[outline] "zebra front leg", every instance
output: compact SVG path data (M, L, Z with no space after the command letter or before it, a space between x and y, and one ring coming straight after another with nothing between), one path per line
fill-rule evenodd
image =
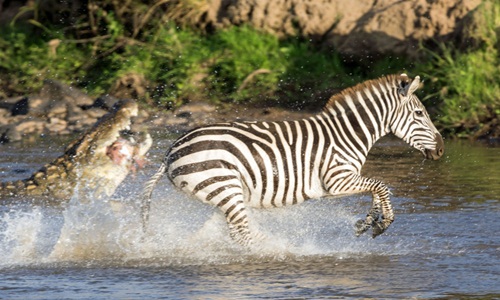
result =
M365 220L359 220L356 224L358 228L357 233L358 236L372 226L372 237L374 238L381 234L391 225L394 220L394 215L392 207L389 196L389 191L387 187L381 182L377 180L367 179L371 184L373 197L372 200L372 206ZM361 227L362 231L359 231Z
M394 216L391 203L389 197L389 190L383 183L377 180L363 177L356 174L351 174L350 176L346 176L340 181L334 182L333 186L341 186L344 188L333 188L329 191L333 194L338 193L353 193L372 192L372 205L369 212L364 220L357 221L355 225L356 229L356 235L358 236L372 228L372 236L375 237L383 233L390 225L394 221Z
M391 202L389 196L390 193L388 189L384 184L380 183L380 187L376 196L380 197L379 206L381 209L382 215L381 213L380 219L376 220L375 221L372 227L372 237L374 238L379 235L383 233L394 221L394 214Z
M356 236L359 236L365 232L372 227L374 228L378 227L377 222L379 221L381 212L380 201L380 200L377 194L373 194L373 199L371 208L365 219L361 219L357 221L355 225L356 229Z

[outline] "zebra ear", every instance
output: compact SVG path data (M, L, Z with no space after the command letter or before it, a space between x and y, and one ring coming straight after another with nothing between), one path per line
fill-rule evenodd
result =
M399 84L398 91L401 96L407 97L411 95L419 88L420 84L420 78L421 77L417 76L410 82L410 78L405 74L404 73L400 75L400 80Z

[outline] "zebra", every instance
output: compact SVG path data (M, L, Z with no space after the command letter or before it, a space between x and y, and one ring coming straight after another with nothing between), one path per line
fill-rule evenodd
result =
M215 124L194 129L177 139L167 152L158 170L146 183L142 194L141 213L144 231L148 222L152 192L158 181L166 174L176 187L202 201L219 208L225 215L229 228L231 238L243 246L253 245L260 234L250 232L247 207L268 208L298 204L310 199L341 196L366 192L372 192L372 204L366 218L356 221L354 233L358 236L372 228L372 237L382 234L395 219L387 186L379 180L364 177L360 174L370 149L382 136L392 133L421 152L426 159L437 160L443 155L444 145L442 137L432 122L424 106L414 93L420 85L420 77L416 76L412 81L406 74L385 76L367 81L346 89L331 97L322 111L315 115L301 120L273 122L236 122Z

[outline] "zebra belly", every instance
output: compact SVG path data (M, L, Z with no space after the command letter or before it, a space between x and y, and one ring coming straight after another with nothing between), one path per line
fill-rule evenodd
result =
M227 161L222 161L218 160L214 161L207 160L204 164L183 164L179 167L177 163L169 165L168 173L170 179L174 185L186 193L192 195L202 201L219 207L227 199L239 194L247 206L258 208L264 208L281 207L301 203L309 199L322 197L326 193L319 178L309 181L307 185L301 183L297 184L298 181L296 177L278 180L281 184L276 185L276 176L266 177L270 180L261 180L266 176L262 176L257 180L253 181L247 171L226 167L231 164Z
M325 193L323 189L315 190L310 190L307 194L291 195L286 196L280 191L276 191L276 194L282 194L279 198L274 195L268 198L263 198L263 191L250 188L239 178L238 174L231 170L223 169L211 169L195 174L184 175L171 179L174 185L184 192L193 196L204 202L217 206L229 197L233 197L239 193L247 206L258 208L267 208L280 207L302 203L306 200L323 197Z

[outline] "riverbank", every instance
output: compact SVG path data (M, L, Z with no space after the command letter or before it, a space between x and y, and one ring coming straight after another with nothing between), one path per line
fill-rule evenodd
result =
M97 120L108 112L119 99L109 95L105 95L94 98L75 87L53 80L47 80L39 92L31 95L4 99L0 99L0 144L19 141L47 135L66 135L80 133L90 128ZM155 130L163 130L167 133L182 133L197 127L217 122L240 121L273 121L302 119L320 111L323 105L306 109L288 109L281 107L263 105L221 104L217 105L201 101L194 101L173 109L161 109L142 105L138 116L133 119L132 130L141 131L146 127ZM494 118L490 124L485 124L482 130L477 132L473 135L467 137L472 140L499 141L499 133L498 119ZM451 138L458 138L461 136L447 136Z
M32 138L42 135L65 135L83 132L88 129L101 117L108 112L119 99L108 95L98 97L94 99L80 90L57 81L50 80L45 82L39 93L31 95L0 100L0 143L14 142ZM236 104L223 106L219 106L203 102L193 102L184 105L174 110L166 110L147 108L143 105L138 115L134 120L133 125L137 131L141 131L140 127L149 127L175 133L181 133L202 125L218 122L264 120L262 121L299 119L311 115L313 111L288 110L274 107L248 107Z
M232 107L268 107L290 111L319 109L333 93L363 81L392 73L407 73L412 77L419 74L426 84L419 95L431 114L438 128L448 137L480 139L500 137L500 41L500 3L490 0L442 1L437 4L424 1L389 3L374 0L373 5L353 10L350 1L339 1L334 5L324 1L305 2L301 0L293 0L293 9L265 9L243 0L239 0L225 6L216 1L197 1L201 5L183 6L183 1L169 3L159 1L152 5L135 6L131 2L120 8L107 0L76 10L83 2L75 1L72 6L60 10L69 13L57 19L58 13L48 14L43 1L35 9L39 14L31 14L28 3L11 22L0 24L0 100L4 103L38 93L47 81L58 81L82 90L94 100L104 95L135 99L153 115L167 114L175 115L183 105L202 102L214 107L221 112ZM61 118L53 118L50 126L38 125L49 131L61 125ZM20 1L11 1L0 12L2 22L10 8ZM89 121L95 120L103 112L95 109ZM275 14L284 11L290 14L279 18ZM289 24L297 24L297 31L291 31ZM80 123L66 120L78 128ZM344 10L357 12L348 15ZM86 106L100 106L92 102ZM176 120L179 124L187 120Z

